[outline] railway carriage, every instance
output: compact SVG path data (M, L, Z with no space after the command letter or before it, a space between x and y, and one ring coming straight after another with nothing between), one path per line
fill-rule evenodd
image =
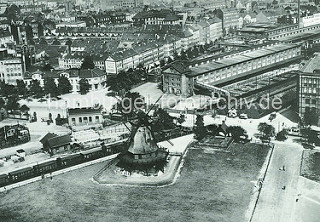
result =
M1 174L0 177L0 187L5 186L5 185L9 184L9 176L6 174Z
M57 170L58 166L56 158L55 160L48 161L43 163L38 164L34 166L33 167L35 174L35 175L39 175L52 172Z
M78 154L74 154L67 156L62 157L58 157L57 160L58 168L63 168L73 166L78 164L82 162L83 162L83 157L79 152Z
M101 148L93 148L95 149L91 149L86 151L81 152L81 154L83 157L84 162L100 158L104 156L103 152Z
M9 178L12 183L17 182L28 179L34 176L34 171L32 167L25 167L27 168L20 169L9 173Z

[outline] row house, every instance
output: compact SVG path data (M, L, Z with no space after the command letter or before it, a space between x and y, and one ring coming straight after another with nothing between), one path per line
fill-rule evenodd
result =
M64 54L63 56L58 58L59 68L64 69L77 69L81 67L84 58L83 57L83 56L75 54Z
M84 58L82 55L74 54L64 54L63 56L58 58L58 62L60 70L61 69L79 69L81 66ZM95 68L102 70L105 70L105 60L104 56L96 55L92 55L91 57L95 66Z
M118 74L122 70L127 70L130 68L136 68L139 64L143 64L146 68L157 62L163 59L174 55L174 51L180 53L182 48L188 48L192 45L186 45L192 42L192 38L188 37L183 40L180 38L172 36L168 36L164 39L160 39L156 42L150 42L146 44L134 44L132 49L127 49L113 54L108 57L105 62L107 74Z
M86 27L86 22L82 21L77 21L75 22L64 22L57 24L56 23L56 28L75 28Z
M193 24L189 26L188 27L191 32L192 32L193 36L193 40L195 44L201 44L203 45L210 42L211 41L215 42L214 41L222 37L223 33L222 26L222 22L219 18L215 18L211 19L202 21L197 24Z
M41 5L25 5L20 7L20 11L22 14L27 13L36 13L34 12L41 13L43 10L43 6Z
M155 10L143 11L138 13L132 18L135 25L140 25L138 26L145 25L179 25L184 26L187 17L187 13L176 13L170 10L164 9L160 10Z

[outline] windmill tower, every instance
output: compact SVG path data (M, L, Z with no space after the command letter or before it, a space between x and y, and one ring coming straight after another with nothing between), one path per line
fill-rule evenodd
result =
M128 147L127 151L120 156L119 166L131 170L147 170L154 167L158 168L164 165L169 152L166 150L158 147L154 138L154 135L151 128L151 122L149 122L150 118L147 113L141 111L138 115L137 122L130 122L132 126L131 133L128 143Z
M137 170L147 171L152 168L156 168L162 170L166 162L167 157L169 154L168 150L158 147L158 146L154 138L154 134L151 127L152 123L152 119L148 114L155 106L154 104L146 113L141 110L137 111L136 118L134 121L129 121L132 127L131 129L127 127L131 134L128 140L126 152L122 153L119 157L119 161L118 166L127 169L128 171ZM160 100L162 96L154 103L156 104ZM122 123L126 126L125 122Z

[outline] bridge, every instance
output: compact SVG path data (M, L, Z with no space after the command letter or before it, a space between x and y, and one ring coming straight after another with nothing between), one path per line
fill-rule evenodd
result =
M210 91L212 95L212 97L216 97L219 98L225 96L233 96L231 95L233 94L228 91L224 89L216 87L212 85L206 83L195 81L194 85L198 88L202 88Z

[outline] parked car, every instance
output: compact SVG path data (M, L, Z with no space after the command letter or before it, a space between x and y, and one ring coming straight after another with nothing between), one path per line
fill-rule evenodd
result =
M248 115L244 113L243 113L241 114L240 114L239 118L242 119L248 119Z
M296 127L293 127L288 130L288 135L297 136L301 135L300 134L300 129Z
M228 111L228 117L230 117L235 118L237 115L237 110L233 109L232 109Z

